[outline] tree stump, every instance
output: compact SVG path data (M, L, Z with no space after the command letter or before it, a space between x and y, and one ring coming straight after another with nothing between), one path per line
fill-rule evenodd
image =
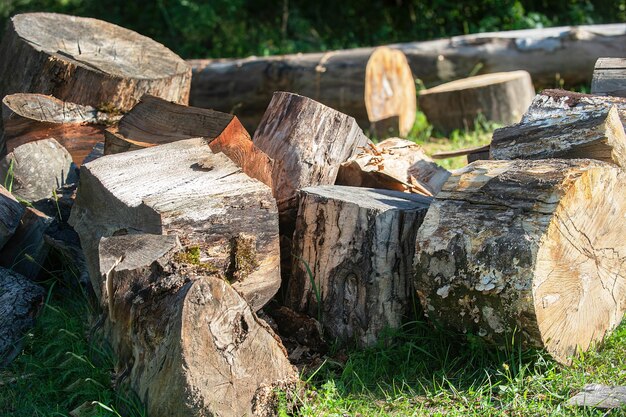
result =
M227 282L219 278L201 264L187 263L188 253L179 245L176 236L138 235L105 237L99 244L102 293L108 308L105 330L118 359L117 370L128 375L130 385L145 405L149 415L154 417L221 416L236 416L251 415L252 403L255 393L262 385L285 381L297 381L297 375L286 357L286 352L279 339L265 323L258 319L246 302Z
M0 249L3 248L13 235L17 229L25 209L7 189L0 185Z
M280 284L278 222L277 208L268 187L244 174L232 161L222 154L212 154L205 139L190 139L136 151L102 157L82 167L78 192L69 222L78 232L96 292L98 287L98 243L100 238L118 234L138 232L178 236L191 257L230 282L257 311L276 293Z
M392 191L340 186L305 187L300 193L298 216L294 238L294 254L292 276L288 281L287 304L297 311L305 312L318 319L330 337L343 343L355 340L361 346L374 345L383 329L399 327L409 311L413 294L412 285L412 262L415 251L415 236L429 207L430 199L419 195Z
M248 175L259 180L271 187L272 160L252 144L250 135L235 116L216 111L180 105L155 97L147 95L141 98L141 102L120 120L118 127L106 130L105 154L111 154L173 142L184 139L203 137L207 139L214 153L222 152L231 159Z
M4 150L3 155L26 143L46 139L54 138L70 153L75 164L79 166L92 150L95 144L104 140L104 129L118 121L119 116L109 114L98 110L90 106L84 106L62 101L50 96L38 94L27 94L19 93L4 96L2 110L4 135L0 141L0 148Z
M535 93L530 76L526 71L513 71L481 75L450 82L419 92L419 107L425 113L428 120L437 129L446 134L456 129L472 129L475 121L479 116L484 116L486 120L505 124L509 124L518 122L531 103Z
M534 159L565 158L569 159L584 158L596 159L626 168L626 135L616 107L611 106L574 114L565 110L560 117L553 117L524 122L495 130L490 148L490 154L493 159Z
M159 43L134 32L100 20L50 13L30 13L13 16L0 45L0 97L15 93L39 93L54 96L61 100L82 105L87 105L106 111L129 111L146 92L173 102L187 103L189 94L191 71L186 62Z
M599 58L596 62L590 91L594 94L626 97L626 58Z
M511 344L513 332L518 333L514 340L528 346L543 348L558 362L568 364L578 349L587 350L593 343L598 342L621 322L626 308L626 245L623 238L626 227L622 219L626 197L626 175L619 167L592 160L478 161L454 173L433 202L417 235L417 252L415 263L415 285L425 312L432 321L457 330L479 335L499 345Z

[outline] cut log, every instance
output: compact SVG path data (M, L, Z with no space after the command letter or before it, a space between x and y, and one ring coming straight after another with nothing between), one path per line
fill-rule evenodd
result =
M387 189L405 192L410 192L430 196L437 193L450 175L448 171L435 163L428 157L420 146L413 142L397 138L391 138L374 145L363 148L360 153L341 165L337 177L336 184L349 186Z
M155 234L178 235L191 257L229 280L232 284L257 311L276 293L280 284L279 258L278 212L270 189L262 183L247 176L223 154L212 154L205 139L190 139L136 151L102 157L82 167L78 192L69 221L79 234L95 290L98 291L98 243L100 238L122 233L142 232Z
M62 101L50 96L38 94L27 94L19 93L6 96L2 102L2 112L4 135L0 140L0 148L4 150L2 156L21 145L30 142L44 139L53 138L69 151L75 164L79 166L91 151L95 144L104 140L104 129L118 121L120 116L109 114L98 110L90 106L84 106Z
M355 118L363 129L368 129L372 123L398 115L400 135L407 135L413 125L416 108L415 83L406 59L400 51L383 48L363 48L322 53L299 54L260 58L256 57L233 60L189 60L193 70L192 88L190 103L194 106L235 113L247 128L253 129L258 125L275 91L288 91L309 97Z
M499 345L510 344L513 333L518 332L514 340L528 346L543 348L557 361L567 365L580 348L584 352L594 343L599 342L620 323L626 309L626 245L623 238L626 226L622 220L626 198L626 174L619 167L592 160L478 161L454 173L433 202L417 236L417 254L415 260L415 285L424 310L431 320L447 327L481 336Z
M12 192L20 198L28 202L32 203L51 198L59 187L74 183L78 180L75 166L72 161L72 157L67 150L58 143L55 139L51 138L23 144L15 148L0 161L0 177L8 179L12 185Z
M600 384L588 384L578 393L567 401L566 405L572 406L589 407L604 409L618 409L626 406L626 386L608 386Z
M615 96L626 97L626 58L601 58L596 62L590 91L594 94Z
M43 288L31 282L16 272L0 267L0 368L8 365L21 351L21 340L26 331L30 329L35 323L35 317L42 303L45 292Z
M538 119L494 130L490 153L493 159L535 159L564 158L568 159L585 158L595 159L614 164L626 168L626 135L616 107L612 106L608 108L604 107L594 111L571 115L566 110L561 117L554 117L543 119Z
M235 116L216 111L180 105L155 97L147 95L141 98L141 102L122 118L117 128L106 130L105 154L113 154L173 142L180 140L201 137L208 139L209 145L215 153L221 152L230 158L248 175L259 180L271 187L271 177L272 161L252 143L250 135Z
M412 264L415 247L415 236L429 206L430 199L422 196L394 191L338 186L305 187L300 193L298 217L294 239L294 261L287 291L287 304L297 311L306 312L319 320L330 337L344 343L355 340L360 347L375 344L383 329L399 327L409 311L412 298Z
M179 245L175 236L141 235L128 235L103 238L99 244L102 292L108 306L108 316L104 327L118 359L117 370L128 375L130 385L144 404L149 415L154 417L211 416L236 416L251 415L253 397L260 385L297 380L297 375L288 360L280 340L264 322L258 319L246 302L229 284L201 266L185 263L186 253Z
M174 102L187 103L189 94L191 71L185 61L159 43L134 32L109 23L94 19L49 13L29 13L14 16L10 21L0 47L0 97L15 93L38 93L52 95L63 101L90 106L108 111L129 111L146 92Z
M526 71L513 71L511 72L488 74L471 77L440 85L430 89L419 91L419 105L429 121L437 129L446 134L456 129L472 129L477 117L484 116L485 120L506 124L518 122L531 103L535 93L530 76Z
M0 249L2 249L11 238L19 226L23 214L25 209L7 189L0 185Z
M483 146L452 150L453 151L438 152L432 155L432 159L443 159L461 156L467 156L467 162L469 163L473 162L477 160L483 160L490 159L490 145L488 144Z

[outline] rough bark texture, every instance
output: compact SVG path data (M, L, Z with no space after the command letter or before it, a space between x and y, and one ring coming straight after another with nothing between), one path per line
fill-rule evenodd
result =
M259 180L271 187L271 178L272 160L254 146L248 133L235 116L216 111L180 105L155 97L147 95L141 98L141 102L122 118L117 128L109 129L106 134L105 154L113 154L192 138L205 137L214 153L222 152L234 161L248 175Z
M97 244L100 238L122 233L142 232L156 234L177 235L192 257L212 268L215 274L223 274L255 309L263 306L276 292L280 284L278 228L278 212L269 188L258 181L248 177L223 154L213 154L204 139L190 139L136 151L102 157L82 167L78 193L69 221L79 234L94 285L97 292L98 268Z
M433 202L417 236L417 254L415 260L415 285L425 312L433 321L460 331L473 333L499 344L510 344L512 332L519 332L514 341L544 349L557 361L568 364L579 348L584 351L620 324L626 308L625 227L622 216L626 199L626 175L619 167L592 160L553 160L478 161L454 173Z
M336 184L350 186L387 189L406 192L411 192L428 196L438 193L450 174L447 170L434 163L426 154L421 147L413 142L397 138L390 138L379 143L362 149L360 153L341 165L337 177Z
M51 138L23 144L14 149L0 161L0 178L8 178L12 185L12 192L21 199L32 203L52 197L58 188L74 183L78 180L76 166L72 163L72 158L68 151L59 144L55 139Z
M35 317L43 300L45 292L43 288L31 282L24 277L8 269L0 267L0 367L8 365L21 351L21 339L26 331L34 325Z
M493 159L534 159L565 158L569 159L582 158L596 159L626 168L626 135L616 107L612 106L587 111L581 114L571 114L567 111L563 111L562 117L553 117L525 122L494 130L490 153Z
M108 306L108 315L105 326L106 332L117 356L117 370L127 372L130 385L145 404L148 414L153 417L222 416L236 416L251 415L253 397L261 385L297 380L297 376L279 339L263 321L259 320L243 298L225 281L215 276L202 265L185 263L187 255L174 236L140 235L126 235L101 239L99 247L103 303Z
M591 407L603 409L617 409L626 406L626 386L608 386L600 384L587 384L581 391L567 401L565 405L574 406Z
M288 305L298 311L304 311L319 319L330 338L343 342L356 341L361 347L374 344L385 327L397 328L408 312L412 297L412 262L415 249L415 236L429 206L430 199L417 195L392 191L339 186L306 187L300 192L298 218L294 238L294 260L291 278L288 283ZM313 276L308 275L307 264ZM315 280L315 289L310 280Z
M20 220L24 212L24 208L7 189L0 185L0 249L3 248L13 235L19 226Z
M511 72L487 74L463 79L440 85L430 89L420 91L419 98L420 108L434 127L446 134L456 129L472 129L475 119L481 115L488 120L504 124L508 124L518 122L532 101L535 91L529 74L524 71L513 71Z
M187 103L189 94L191 71L186 62L159 43L134 32L100 20L49 13L29 13L14 16L9 23L0 45L0 97L14 93L25 92L52 95L63 101L110 110L129 111L146 92L174 102Z
M590 91L594 94L615 96L626 97L626 58L601 58L596 62Z
M370 128L370 123L393 116L398 116L399 130L405 136L412 126L415 116L416 105L414 80L406 60L402 53L388 48L360 48L322 53L299 54L269 57L251 57L243 59L209 60L195 60L189 61L193 69L193 76L190 103L195 106L235 113L248 129L254 129L259 123L275 91L288 91L309 97L355 118L363 129Z

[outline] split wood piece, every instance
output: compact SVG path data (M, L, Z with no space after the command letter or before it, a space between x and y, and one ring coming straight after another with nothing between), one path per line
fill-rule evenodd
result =
M209 145L215 153L222 152L234 161L249 176L257 179L271 187L271 176L272 162L270 158L254 146L249 134L235 116L221 112L176 104L153 96L145 95L135 107L120 120L118 127L106 130L105 154L112 154L174 142L180 140L201 137L208 139Z
M192 85L190 103L195 106L235 113L247 128L252 129L258 125L275 91L288 91L309 97L350 116L354 117L363 129L368 129L372 123L398 115L398 126L394 127L403 135L407 135L413 125L416 111L416 100L415 83L406 59L402 52L385 47L377 48L364 48L317 53L221 60L195 60L189 61L193 69Z
M0 368L7 365L21 352L21 340L25 332L35 324L35 317L42 303L45 292L44 288L31 282L16 272L0 267Z
M161 44L127 29L100 20L52 13L28 13L14 16L10 21L0 46L0 97L15 93L38 93L52 95L63 101L95 107L107 111L129 111L145 93L186 104L188 100L191 77L191 71L186 62Z
M570 114L566 112L560 117L554 117L526 122L494 130L490 153L493 159L537 159L564 158L568 159L583 158L595 159L614 164L626 168L626 136L616 106L597 109L579 114Z
M225 155L212 153L205 139L190 139L136 151L102 157L82 167L78 192L69 221L79 235L95 290L98 292L98 243L100 238L127 232L178 235L189 253L189 260L201 264L230 281L256 311L264 305L276 292L280 284L278 220L278 212L270 189L262 183L247 176Z
M489 152L490 148L490 144L482 146L460 149L449 151L442 152L438 152L432 155L432 159L443 159L456 157L461 156L467 156L467 162L469 163L473 162L477 160L486 160L491 158Z
M626 58L599 58L595 65L591 87L591 92L594 94L615 96L626 97Z
M405 192L410 192L430 196L437 193L450 175L449 171L436 164L428 157L420 146L413 142L397 138L391 138L374 145L364 147L360 153L341 165L337 177L336 184L350 186L387 189Z
M600 384L589 384L584 386L583 390L567 401L565 405L572 406L591 407L603 409L618 409L626 406L626 386L608 386Z
M524 71L513 71L475 76L440 85L430 89L420 91L419 98L419 105L429 121L437 129L446 135L456 129L472 129L476 119L483 116L486 120L506 124L518 122L532 101L535 91L529 74Z
M31 204L53 197L58 188L77 182L78 178L76 167L72 161L72 155L53 138L25 143L15 148L0 161L0 178L7 178L12 185L12 193Z
M289 362L280 340L262 320L258 319L244 299L225 281L213 275L201 265L191 265L183 262L188 254L179 244L175 236L141 235L110 236L102 239L99 246L100 256L101 282L108 307L105 332L117 356L117 372L128 374L128 382L144 404L149 415L154 417L211 416L235 416L252 415L252 405L255 394L262 385L290 381L295 384L297 374Z
M14 234L19 226L21 219L25 209L7 189L0 185L0 249L2 249Z
M54 138L69 151L75 164L79 166L88 155L96 144L104 140L104 128L118 122L120 116L100 111L90 106L85 106L59 100L53 97L40 94L28 94L19 93L6 96L2 101L2 113L4 132L0 145L4 155L19 146L29 142L50 138Z
M370 346L376 342L385 327L398 328L407 315L413 294L412 283L412 263L415 250L415 238L431 200L423 196L393 191L339 186L307 187L300 192L298 216L294 238L294 257L292 271L287 290L287 304L297 311L306 312L319 320L330 337L344 343L355 340L359 346Z
M593 344L599 342L619 324L626 310L626 245L623 238L626 228L622 216L626 202L626 174L619 167L594 160L478 161L454 173L433 202L417 236L417 254L415 260L415 286L424 310L431 320L447 327L481 336L500 345L510 344L513 332L519 332L514 338L525 346L544 348L558 362L568 364L580 348L583 352Z

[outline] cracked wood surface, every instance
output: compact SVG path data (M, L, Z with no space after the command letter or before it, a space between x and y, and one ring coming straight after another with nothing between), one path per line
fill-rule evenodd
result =
M594 160L478 161L454 173L434 201L417 235L417 245L415 285L425 312L432 320L460 331L473 333L499 344L510 343L511 332L518 331L523 345L544 348L557 361L568 364L579 348L585 352L594 342L599 342L620 323L626 309L626 246L623 239L625 228L622 215L626 201L626 175L617 167Z

